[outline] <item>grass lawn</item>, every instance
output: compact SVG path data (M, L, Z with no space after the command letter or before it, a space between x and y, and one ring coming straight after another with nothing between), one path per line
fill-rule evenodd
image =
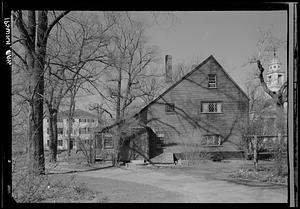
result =
M274 161L268 161L262 160L258 162L259 167L258 172L255 172L253 168L253 161L249 160L223 160L225 161L217 162L207 161L200 163L194 164L194 166L167 165L157 165L156 167L150 166L144 167L147 169L158 169L161 171L167 172L170 176L171 175L175 174L174 170L177 170L180 174L180 172L194 176L198 176L205 177L209 179L214 179L233 180L237 181L242 180L249 180L249 184L251 184L251 181L274 184L280 184L287 185L287 177L288 173L287 162L283 167L283 175L278 177L275 173L274 165Z

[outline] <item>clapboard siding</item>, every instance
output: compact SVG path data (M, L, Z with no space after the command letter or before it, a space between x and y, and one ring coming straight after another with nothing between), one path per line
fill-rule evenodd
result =
M165 151L174 151L183 150L182 146L186 149L208 149L204 146L198 146L200 142L201 136L209 133L216 134L220 134L225 137L228 137L228 142L224 142L221 147L214 147L209 149L228 150L238 150L237 145L241 139L241 126L245 124L248 117L249 99L224 71L212 56L203 64L198 66L192 73L166 92L158 99L147 107L143 109L143 118L149 121L153 120L147 124L156 132L163 132L165 135L165 140L170 144L174 143L176 145L166 147ZM201 102L205 101L217 101L222 102L222 113L201 113ZM208 88L208 74L217 74L217 89ZM169 114L165 112L165 104L166 102L175 104L176 114ZM190 146L194 144L196 146Z

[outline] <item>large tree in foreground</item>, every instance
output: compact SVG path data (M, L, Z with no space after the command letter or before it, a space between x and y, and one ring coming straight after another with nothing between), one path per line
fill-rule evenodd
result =
M44 79L46 53L48 37L52 29L69 11L62 12L57 17L55 14L50 23L48 19L48 11L29 11L25 12L21 11L16 11L12 13L14 23L17 29L16 42L20 43L22 48L21 54L18 54L18 58L22 61L25 67L28 77L26 78L28 82L28 94L24 96L29 106L28 121L28 151L29 157L28 161L29 171L35 174L43 174L45 169L43 139L43 118L44 114L43 109ZM19 52L13 51L16 55Z

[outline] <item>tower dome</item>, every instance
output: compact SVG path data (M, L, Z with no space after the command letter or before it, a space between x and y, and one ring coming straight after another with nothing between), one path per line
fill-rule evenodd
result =
M281 63L279 59L275 56L270 60L268 67L268 73L276 72L277 71L281 71Z
M284 83L284 72L281 68L281 63L279 59L276 55L276 53L274 50L274 56L270 61L268 65L268 69L266 73L266 82L269 89L273 91L278 91L283 83Z

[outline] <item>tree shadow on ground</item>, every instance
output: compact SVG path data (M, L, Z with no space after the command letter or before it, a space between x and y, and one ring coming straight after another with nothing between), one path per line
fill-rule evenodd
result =
M61 174L65 174L78 173L91 171L95 171L99 170L106 169L114 167L113 165L111 165L107 166L98 168L96 168L77 170L76 169L68 171L62 172L51 172L44 174L46 175L50 175Z

